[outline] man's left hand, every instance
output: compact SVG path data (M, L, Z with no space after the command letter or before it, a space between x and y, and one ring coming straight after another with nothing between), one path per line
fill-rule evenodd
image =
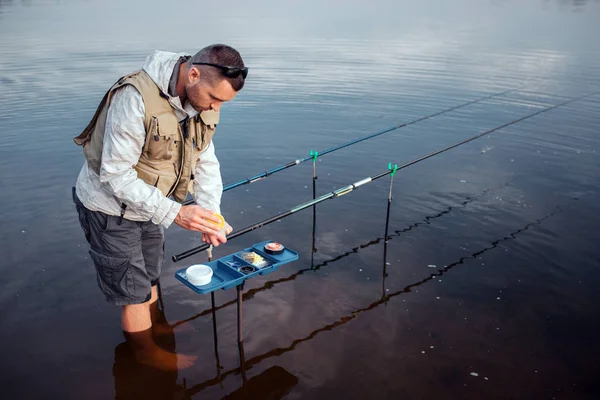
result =
M202 241L208 244L211 244L216 247L223 243L227 242L226 234L227 235L232 232L233 228L228 224L226 224L225 230L225 234L220 234L214 235L203 233L202 236Z

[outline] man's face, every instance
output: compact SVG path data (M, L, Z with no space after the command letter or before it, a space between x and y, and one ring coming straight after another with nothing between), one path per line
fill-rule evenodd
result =
M191 68L189 76L189 81L185 86L187 100L194 109L200 112L210 110L218 111L223 103L231 100L236 96L237 92L232 88L230 83L225 79L220 79L212 85L206 80L200 79L199 71L195 68Z

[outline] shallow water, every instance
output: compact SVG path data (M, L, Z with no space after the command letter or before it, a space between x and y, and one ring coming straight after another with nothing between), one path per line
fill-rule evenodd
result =
M384 234L389 177L377 180L345 196L317 205L314 255L312 251L313 216L311 208L233 240L215 251L216 258L263 240L276 239L299 252L301 258L271 274L252 279L244 285L244 374L240 373L235 289L216 292L217 360L210 297L197 295L173 278L176 269L205 260L205 253L165 266L161 286L166 318L176 329L169 348L199 357L194 367L168 375L146 370L129 359L119 325L119 311L104 303L69 194L84 159L72 139L86 125L103 93L118 77L139 67L152 49L193 52L210 43L225 42L239 49L251 69L246 88L225 108L215 141L226 184L353 139L506 90L518 89L409 126L318 158L318 195L387 170L388 161L399 165L484 131L573 98L600 91L600 1L404 1L304 2L290 7L269 2L235 2L228 8L191 2L158 10L160 2L0 1L0 6L0 190L0 237L3 255L0 259L0 377L2 398L94 399L133 398L144 388L158 398L176 398L173 393L186 392L191 398L222 398L226 395L283 398L529 398L592 399L600 397L597 332L600 327L598 261L600 95L592 95L515 124L398 172L394 179L389 238L384 261ZM238 230L312 198L312 164L307 162L261 181L223 194L222 210L229 223ZM167 232L167 257L200 244L199 236L173 225Z

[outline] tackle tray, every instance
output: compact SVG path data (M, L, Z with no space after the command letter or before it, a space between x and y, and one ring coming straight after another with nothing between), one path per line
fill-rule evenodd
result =
M188 281L186 273L187 267L177 270L175 274L176 279L177 279L199 294L206 294L219 289L228 289L240 285L243 281L251 278L257 275L264 275L272 272L276 270L282 265L297 260L299 257L297 253L285 247L281 254L269 254L264 250L264 246L273 241L269 240L254 245L237 252L203 264L209 266L213 271L212 279L208 284L197 286ZM265 266L259 267L252 264L242 258L243 253L251 253L252 251L262 257L267 263Z

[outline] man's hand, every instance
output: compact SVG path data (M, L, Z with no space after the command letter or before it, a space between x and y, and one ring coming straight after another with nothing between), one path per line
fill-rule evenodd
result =
M218 244L226 243L227 241L226 235L232 232L233 228L228 224L226 222L225 230L225 234L219 233L217 235L213 235L204 233L202 235L202 241L208 244L211 244L216 247L220 245Z
M188 206L182 206L178 214L174 220L176 224L186 229L201 232L203 233L203 239L205 234L216 236L219 234L218 224L221 223L214 217L212 212L197 205L190 205Z

